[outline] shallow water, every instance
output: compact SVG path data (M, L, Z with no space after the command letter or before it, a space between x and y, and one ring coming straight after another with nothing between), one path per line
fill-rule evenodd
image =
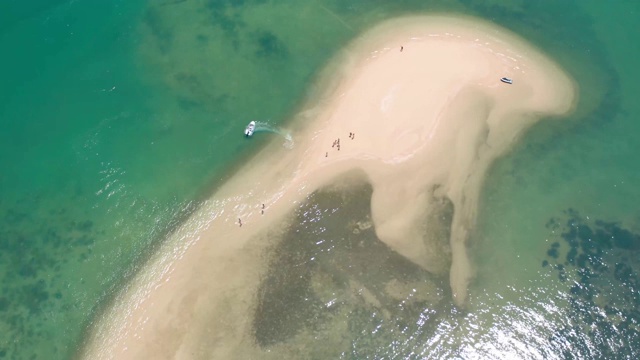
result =
M364 240L372 256L394 258L363 231L360 240L350 239L353 228L330 219L336 251L305 272L306 286L281 281L282 286L305 286L322 295L333 291L350 300L323 316L324 297L308 304L292 297L290 304L300 306L278 325L267 315L258 329L280 328L274 338L255 336L266 346L288 339L304 344L303 328L311 338L341 317L355 320L338 333L348 334L338 348L344 358L420 357L420 353L439 358L598 358L613 353L634 359L640 350L635 325L637 302L637 238L640 228L637 154L640 106L634 96L640 92L634 61L640 54L633 37L639 5L631 2L610 4L594 1L483 2L467 1L404 1L382 4L359 1L236 2L226 1L113 1L103 4L79 0L67 1L3 2L0 6L0 45L11 54L0 58L5 73L0 94L0 320L0 358L31 358L64 359L73 356L86 328L170 229L232 172L237 163L273 137L264 132L247 141L241 133L249 119L270 119L273 126L285 128L302 100L314 97L313 76L333 54L358 32L387 17L419 11L452 11L478 15L514 30L547 51L567 69L580 85L582 101L572 119L540 123L508 156L497 163L487 179L477 232L472 239L478 274L472 286L469 309L455 310L444 298L436 306L404 312L394 307L396 299L382 299L376 308L363 297L348 297L354 288L371 288L372 298L385 297L380 284L391 282L404 265L400 259L370 279L350 270L336 271L335 259L362 267L367 263L346 248ZM602 254L592 262L566 259L572 246L584 252L585 236L576 245L570 237L571 223L623 239L632 245L602 247ZM311 236L301 249L284 240L273 261L287 261L287 256L311 256L332 242L315 245ZM569 280L593 269L598 260L609 264L593 278L578 281L598 297L587 299ZM350 212L348 204L314 201L304 206L324 206ZM366 219L365 205L359 205L349 221ZM330 275L344 280L322 283ZM609 313L614 306L622 315ZM355 287L345 286L354 277Z
M385 355L390 348L397 347L392 354L406 356L413 351L411 343L419 336L424 341L431 336L441 319L451 313L453 307L446 274L429 273L393 251L376 237L370 214L371 188L365 184L349 188L322 190L311 196L306 204L295 210L295 218L279 242L270 252L270 264L259 289L258 304L253 319L253 328L256 344L266 351L277 352L282 351L279 346L286 344L284 356L295 358L301 348L312 358L378 358Z

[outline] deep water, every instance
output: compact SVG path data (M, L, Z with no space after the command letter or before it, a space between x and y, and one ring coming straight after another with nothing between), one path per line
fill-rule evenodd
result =
M0 68L4 69L0 102L0 359L66 359L74 356L91 322L167 233L234 171L240 161L276 135L263 132L248 140L241 135L247 121L268 119L273 126L284 129L302 102L315 96L313 81L319 70L350 39L380 20L397 15L445 11L479 16L508 28L542 48L574 77L581 91L576 113L567 119L550 119L535 126L490 172L483 195L478 229L470 241L478 273L472 287L469 308L457 310L442 302L437 307L451 316L431 317L429 337L407 337L401 354L416 356L427 353L436 358L610 358L637 358L640 348L637 337L638 265L640 155L640 104L637 100L639 71L635 63L640 54L635 37L640 3L588 1L358 1L328 0L271 2L266 0L227 1L119 0L98 2L86 0L6 1L0 2ZM300 319L305 309L289 314L292 324L260 325L281 327L277 334L258 326L257 340L267 346L295 333L295 328L319 326L325 318ZM357 314L351 334L370 331L378 325L366 304L343 305L341 312ZM349 356L392 357L368 346L361 337L353 336ZM305 275L312 279L337 271L327 266ZM280 253L285 264L290 249L284 241ZM419 312L387 322L391 328ZM279 286L297 286L282 279Z

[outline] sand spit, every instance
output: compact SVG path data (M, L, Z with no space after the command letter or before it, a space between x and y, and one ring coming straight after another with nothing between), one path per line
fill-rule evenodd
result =
M450 282L456 305L465 306L467 286L473 274L466 250L466 242L475 225L478 198L485 172L493 160L508 149L521 133L540 117L570 112L575 100L575 85L560 69L524 41L502 29L479 20L455 17L434 16L403 18L385 22L360 37L329 66L323 78L323 95L310 101L294 123L296 144L293 150L282 149L279 143L266 147L217 192L165 245L144 271L123 292L93 330L83 354L87 359L115 359L268 358L250 340L251 314L261 273L266 265L262 255L272 228L315 190L348 171L359 168L374 188L371 201L372 217L378 238L396 251L428 271L437 256L418 225L435 199L445 199L454 205L450 243L452 255ZM504 75L513 79L512 86L499 81Z

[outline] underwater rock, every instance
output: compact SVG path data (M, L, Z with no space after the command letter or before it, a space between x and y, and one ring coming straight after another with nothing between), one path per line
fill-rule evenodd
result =
M565 212L568 218L564 221L550 219L546 226L551 229L556 224L564 224L559 235L569 247L564 265L557 262L559 248L554 242L547 250L548 259L543 260L542 265L556 271L561 281L569 280L573 284L568 290L567 295L571 313L570 317L575 320L573 324L566 324L558 333L558 339L570 340L574 345L590 349L588 353L597 354L597 358L635 358L634 354L638 351L638 346L630 347L624 344L640 344L640 327L634 325L640 313L640 235L622 227L619 223L601 220L587 221L575 209L570 209ZM606 341L613 333L619 341L615 343ZM578 334L587 334L586 339ZM568 358L575 358L570 353ZM559 228L553 228L554 233Z

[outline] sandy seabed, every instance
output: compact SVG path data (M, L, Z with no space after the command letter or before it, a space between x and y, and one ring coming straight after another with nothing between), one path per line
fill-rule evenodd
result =
M378 238L392 249L427 271L439 272L440 256L419 223L440 200L454 204L449 243L451 289L456 306L465 307L468 285L473 275L466 244L475 224L478 198L484 176L493 159L505 152L532 123L543 117L565 114L574 108L576 87L569 77L557 66L529 44L504 29L476 19L445 16L403 17L385 22L366 32L340 53L319 78L320 95L309 100L292 124L296 147L284 150L276 141L263 149L214 194L183 226L172 234L142 272L126 287L94 327L82 355L88 359L127 359L256 358L265 356L250 338L251 318L260 277L267 263L263 255L269 241L262 241L314 191L335 181L341 175L356 169L372 185L371 217ZM513 78L512 86L499 81L501 77Z

